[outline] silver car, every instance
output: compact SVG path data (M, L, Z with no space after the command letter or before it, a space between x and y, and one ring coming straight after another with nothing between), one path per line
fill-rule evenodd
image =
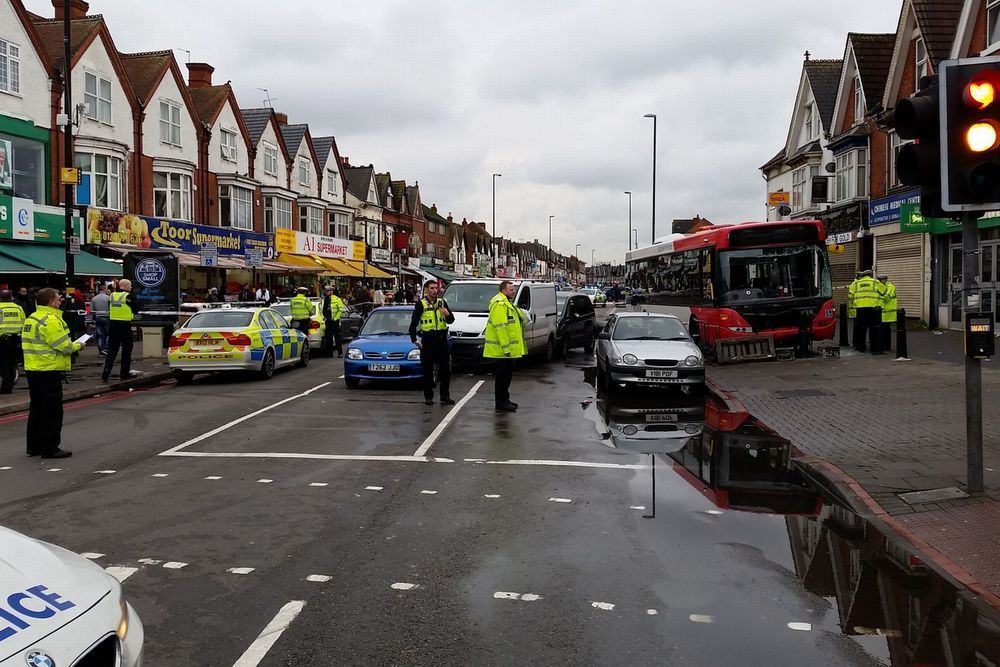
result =
M672 315L643 312L617 312L609 318L605 327L597 336L597 379L599 388L610 389L634 386L679 385L688 390L694 386L703 386L705 379L705 362L701 352L679 319Z

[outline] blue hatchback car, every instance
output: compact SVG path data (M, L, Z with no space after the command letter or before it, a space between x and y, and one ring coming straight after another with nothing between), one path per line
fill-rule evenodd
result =
M410 306L387 306L378 308L371 313L356 337L350 343L346 351L344 378L346 386L351 389L357 388L362 380L416 380L422 378L422 374L419 348L410 341L408 331L414 308Z

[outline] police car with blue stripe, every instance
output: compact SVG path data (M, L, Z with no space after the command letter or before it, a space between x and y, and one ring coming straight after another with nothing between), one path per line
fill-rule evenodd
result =
M140 667L143 662L144 629L136 611L126 602L120 583L92 562L64 549L0 527L0 667L71 667L75 665L102 665L128 667Z

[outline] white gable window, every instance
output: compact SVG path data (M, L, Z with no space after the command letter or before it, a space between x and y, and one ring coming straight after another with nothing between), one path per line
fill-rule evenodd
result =
M232 185L221 185L220 190L220 226L248 230L252 230L252 190Z
M153 172L154 216L187 221L191 221L191 176L187 174L162 171Z
M896 165L900 148L905 145L912 142L909 140L902 140L896 132L890 132L889 151L887 165L889 187L892 187L901 185L896 172Z
M367 201L371 203L377 203L378 199L373 181L370 185L368 194Z
M814 138L813 130L815 113L814 105L810 104L805 107L802 130L802 136L801 143L803 144L810 141Z
M927 76L930 72L930 66L923 38L918 38L915 42L915 89L919 91L920 85L920 81L923 76Z
M20 69L19 46L4 40L0 40L0 91L15 94L20 94Z
M181 146L181 128L180 124L181 112L180 104L170 101L162 100L159 102L160 120L160 126L161 142L170 145L177 146Z
M986 34L987 41L986 48L1000 42L1000 0L987 0L986 7L986 13L987 17L986 24L987 36Z
M277 175L278 154L278 150L276 146L265 142L263 145L263 166L265 174L273 175Z
M110 79L104 77L92 72L85 72L85 86L84 101L86 106L85 117L107 124L112 124L112 85Z
M221 158L230 162L236 162L237 158L237 132L230 130L222 129L220 135Z
M860 75L856 75L854 81L854 117L855 123L861 122L864 118L865 112L864 94L862 89Z
M310 162L307 158L299 158L299 166L298 170L299 176L299 183L302 185L309 185L311 181Z
M864 148L840 154L836 158L835 200L839 202L866 196L867 192L867 152Z
M336 171L332 170L327 170L326 173L327 186L327 190L328 194L333 195L337 195L338 191L337 187L338 175Z
M323 212L321 208L310 206L299 206L300 226L299 231L315 234L323 234Z
M792 196L791 207L793 211L798 211L805 208L805 197L804 199L807 168L803 167L794 171L792 175Z
M122 185L123 163L120 158L98 153L76 152L75 157L76 165L83 175L90 175L90 197L91 205L97 208L116 210L122 210Z
M273 196L264 196L264 219L265 233L273 233L277 228L292 229L292 201L283 197Z

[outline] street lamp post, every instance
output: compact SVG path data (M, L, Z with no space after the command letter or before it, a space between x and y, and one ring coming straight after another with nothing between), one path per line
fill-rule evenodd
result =
M636 250L638 246L637 235L638 237L638 230L633 228L632 232L635 248Z
M629 231L627 241L626 251L628 252L631 248L632 238L632 192L628 191L623 192L628 196L628 219Z
M71 0L64 0L63 7L64 74L63 78L64 90L64 111L66 118L66 122L64 126L64 166L71 169L74 165L72 129L73 128L71 78ZM64 187L64 212L65 283L67 288L71 287L74 280L75 266L75 258L72 251L73 228L72 213L73 186L67 181ZM6 159L11 160L9 154Z
M655 243L655 211L656 189L656 140L657 118L656 114L645 114L644 117L653 119L653 152L652 175L652 238L651 243Z
M549 277L551 281L553 274L552 259L553 255L552 250L552 236L551 232L552 226L552 219L554 218L554 214L549 216L548 234L548 255Z
M496 233L496 177L502 177L502 174L494 173L492 174L493 196L492 204L493 208L492 230L493 258L493 274L495 278L497 272Z

